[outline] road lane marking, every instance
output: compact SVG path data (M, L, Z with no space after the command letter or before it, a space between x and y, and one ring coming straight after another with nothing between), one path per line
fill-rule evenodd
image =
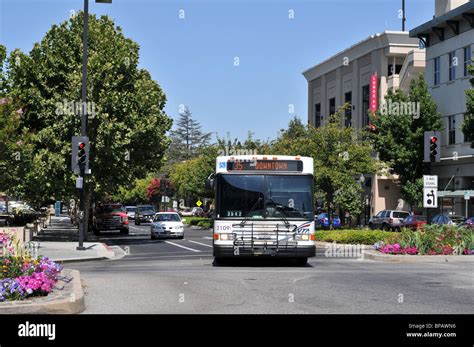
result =
M148 231L137 227L136 227L129 225L130 226L128 227L136 230L144 232L142 231Z
M211 240L214 238L212 237L206 236L202 238Z
M202 252L199 250L195 249L184 246L170 241L165 241L165 243L169 244L185 249L195 252Z
M212 247L211 248L214 246L198 242L191 240L187 240L190 242L200 245L208 247Z

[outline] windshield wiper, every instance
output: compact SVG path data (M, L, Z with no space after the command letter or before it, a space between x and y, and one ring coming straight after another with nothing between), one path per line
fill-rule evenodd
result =
M284 222L286 228L289 229L290 225L290 224L287 218L286 217L285 212L283 207L282 209L282 205L278 205L273 199L269 198L267 198L268 201L274 204L276 209L280 210L281 213L280 214Z
M250 216L250 213L254 211L258 204L262 199L260 196L257 200L252 207L248 212L246 217L244 219L240 224L240 227L243 228L248 220Z

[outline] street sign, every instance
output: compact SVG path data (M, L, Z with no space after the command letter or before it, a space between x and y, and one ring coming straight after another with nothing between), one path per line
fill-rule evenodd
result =
M76 188L78 189L82 189L83 187L83 177L77 177L76 180Z
M438 188L438 176L436 175L424 175L423 178L423 187L426 188Z
M464 200L470 200L470 193L468 191L464 191Z
M437 192L437 188L424 188L423 191L423 207L426 208L437 208L438 206Z
M196 203L196 204L199 208L202 204L202 203L199 199Z
M162 196L162 202L164 203L168 203L170 200L171 199L167 196Z

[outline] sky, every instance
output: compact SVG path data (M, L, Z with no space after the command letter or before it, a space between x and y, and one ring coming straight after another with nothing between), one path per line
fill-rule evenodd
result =
M307 122L307 84L302 72L370 35L387 30L402 30L399 16L402 0L296 0L292 1L274 0L113 0L113 4L98 4L90 0L90 12L98 15L107 14L122 28L125 35L140 44L140 67L147 69L163 89L167 97L166 112L173 119L177 119L181 105L186 105L196 120L200 122L204 130L218 136L245 139L251 130L259 140L274 139L295 115ZM84 8L82 0L0 0L0 43L6 46L8 51L18 48L28 53L36 42L40 41L53 24L67 20L71 14ZM431 19L434 13L434 0L406 0L407 30L411 29Z

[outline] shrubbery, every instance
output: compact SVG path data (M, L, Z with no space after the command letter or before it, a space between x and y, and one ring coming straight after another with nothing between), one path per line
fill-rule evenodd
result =
M364 230L350 229L348 230L319 230L315 233L317 241L334 242L344 244L357 244L372 245L377 242L382 241L388 244L397 242L399 235L398 233L389 232L377 230Z
M425 225L422 230L412 231L407 229L403 229L399 238L398 243L394 244L387 243L386 245L382 244L378 244L375 248L384 253L399 254L398 250L411 249L416 251L409 254L434 255L449 255L474 254L474 242L473 231L468 228L451 225Z

